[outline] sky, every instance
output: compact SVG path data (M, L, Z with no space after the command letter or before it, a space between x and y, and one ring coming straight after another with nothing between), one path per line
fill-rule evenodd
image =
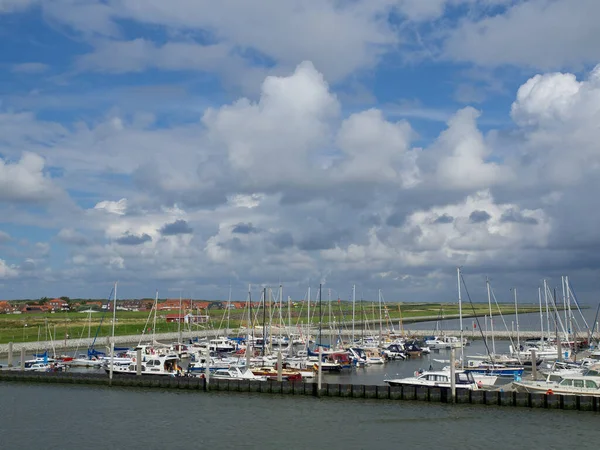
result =
M541 280L561 291L561 276L567 276L582 303L597 304L600 285L600 145L600 47L600 1L591 0L220 0L0 0L0 299L56 297L106 298L118 280L118 298L164 297L225 298L244 299L250 286L255 299L261 287L283 285L284 297L301 298L323 284L323 297L349 299L354 284L358 298L375 299L380 288L386 301L457 301L456 268L461 266L472 301L486 301L485 279L489 279L499 301L511 301L515 286L522 302L535 302Z

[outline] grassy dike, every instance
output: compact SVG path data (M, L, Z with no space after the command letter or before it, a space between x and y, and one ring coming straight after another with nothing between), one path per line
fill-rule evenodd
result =
M87 313L73 312L57 312L55 313L0 314L0 344L51 340L62 341L69 339L93 337L97 334L99 338L112 334L112 312L98 312L91 314L91 323ZM393 321L396 327L401 318L407 323L432 320L457 317L459 308L456 304L424 303L387 303L383 310L384 322ZM117 311L115 327L115 335L140 335L144 329L149 332L153 322L152 317L148 322L149 312ZM352 303L335 301L330 304L324 301L321 306L324 328L334 321L337 327L342 323L350 324L352 316ZM217 329L226 325L228 312L219 308L201 312L210 316L208 324L193 325L191 330ZM376 303L363 301L356 303L355 315L356 321L379 321L379 307ZM155 333L178 332L178 323L166 323L166 314L178 314L174 311L158 311ZM247 325L247 311L232 309L229 313L229 328L235 328ZM463 318L489 314L488 304L463 305ZM307 305L291 308L292 325L307 323ZM514 304L500 304L498 308L493 308L493 314L514 314ZM266 318L272 317L272 324L281 323L278 308L268 308ZM519 307L519 313L538 312L537 305L523 305ZM254 310L254 326L262 325L263 312ZM319 308L313 306L311 312L313 327L318 324ZM286 325L288 318L288 309L284 303L282 315Z

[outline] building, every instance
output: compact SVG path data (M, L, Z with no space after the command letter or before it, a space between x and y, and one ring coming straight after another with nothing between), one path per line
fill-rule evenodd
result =
M184 323L207 323L209 319L209 315L179 314L166 314L166 323L175 323L179 322Z
M49 306L50 311L69 311L70 309L69 304L68 302L64 300L59 298L55 298L55 299L50 300L47 302L47 306Z

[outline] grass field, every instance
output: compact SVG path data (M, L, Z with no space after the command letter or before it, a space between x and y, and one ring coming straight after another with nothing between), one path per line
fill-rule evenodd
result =
M76 338L94 336L102 337L112 335L112 312L99 312L91 314L91 322L87 313L73 312L57 312L53 313L8 314L0 314L0 344L11 342L31 342L54 339L60 341ZM407 319L424 318L431 319L458 315L458 308L457 304L425 303L388 303L382 308L384 321L393 320L396 325L400 318ZM142 333L145 327L147 332L151 332L153 317L148 322L149 312L117 311L115 326L115 335L137 335ZM210 318L207 324L193 325L193 329L216 329L225 327L229 315L229 328L236 328L248 325L248 311L241 310L213 310L209 310L208 314ZM323 327L333 321L351 323L353 306L348 302L322 302L321 309ZM371 302L356 302L355 321L379 319L379 305ZM178 323L166 323L166 314L177 314L179 311L161 311L157 313L156 333L177 332ZM487 304L474 304L474 307L463 305L463 317L469 317L475 315L482 316L490 313ZM307 323L307 305L292 308L291 315L292 325ZM268 308L265 315L268 323L270 316L273 324L280 324L280 316L277 308ZM263 325L263 310L252 310L253 326ZM514 304L499 304L499 310L504 314L514 313ZM312 323L316 326L319 322L319 307L311 306ZM519 312L535 312L538 308L533 305L519 306ZM285 304L281 314L286 325L288 320L288 310ZM493 314L498 314L498 308L493 308Z

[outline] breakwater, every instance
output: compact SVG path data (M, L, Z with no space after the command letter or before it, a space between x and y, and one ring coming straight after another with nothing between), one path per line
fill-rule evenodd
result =
M306 396L324 398L330 397L389 400L396 401L419 401L435 403L452 403L451 388L417 386L390 386L322 383L320 390L316 383L239 380L229 380L211 379L208 383L205 378L187 377L171 377L147 375L137 376L114 376L111 381L107 375L101 374L69 373L47 373L25 372L12 370L0 372L0 382L10 382L60 384L96 385L141 388L172 389L202 392L210 391L263 393L275 395ZM600 398L591 396L560 395L516 392L497 390L474 390L456 389L455 404L462 404L571 410L587 411L600 412Z

